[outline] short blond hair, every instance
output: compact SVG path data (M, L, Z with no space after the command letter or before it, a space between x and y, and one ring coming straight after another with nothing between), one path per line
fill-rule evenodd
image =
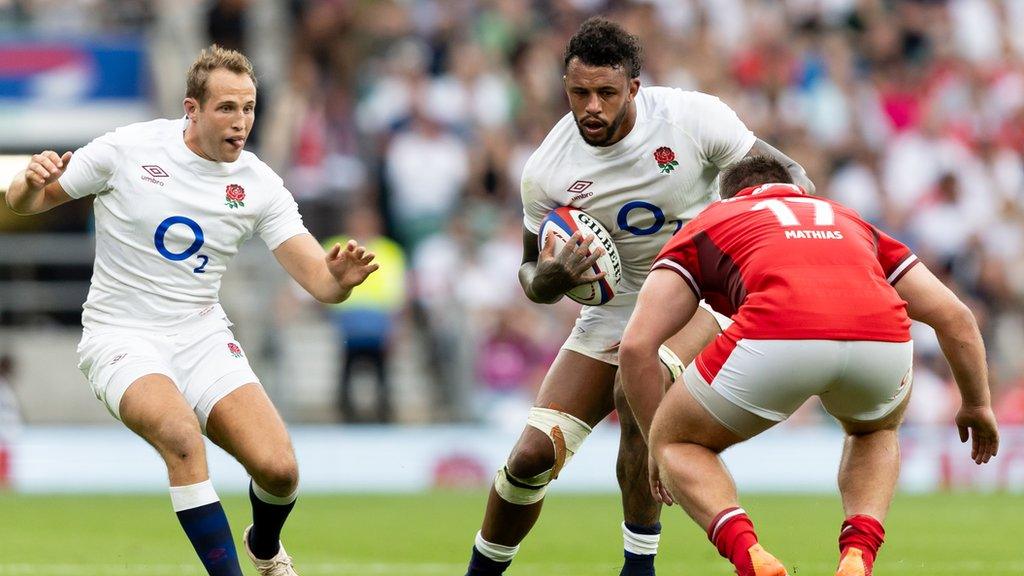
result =
M251 61L243 54L237 51L223 48L216 44L213 44L202 50L190 67L187 75L186 88L186 97L195 99L202 105L208 95L208 79L212 72L218 69L224 69L237 74L247 74L255 86L257 82Z

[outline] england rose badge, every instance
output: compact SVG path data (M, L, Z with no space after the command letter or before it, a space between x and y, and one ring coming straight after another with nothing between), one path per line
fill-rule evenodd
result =
M654 151L654 157L660 168L662 173L668 173L674 170L678 163L675 159L675 153L668 147L660 147Z
M244 207L245 192L242 186L235 184L229 184L226 188L226 205L232 208Z

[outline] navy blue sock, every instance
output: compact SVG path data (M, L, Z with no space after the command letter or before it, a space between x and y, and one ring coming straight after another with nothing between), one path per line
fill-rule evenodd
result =
M249 533L249 548L258 559L269 559L275 556L279 549L281 531L286 520L295 505L295 496L279 498L267 493L251 480L249 488L249 495L252 508L253 526Z
M654 562L656 555L655 553L641 554L625 550L623 567L619 576L655 576L655 571ZM658 536L661 532L661 527L660 522L650 526L637 525L625 523L624 527L633 534L641 537L646 536Z
M220 501L175 512L185 532L210 576L243 576L238 560L237 554L228 521Z
M499 562L488 558L478 551L475 545L472 550L472 554L466 576L501 576L511 563L511 560L504 562Z

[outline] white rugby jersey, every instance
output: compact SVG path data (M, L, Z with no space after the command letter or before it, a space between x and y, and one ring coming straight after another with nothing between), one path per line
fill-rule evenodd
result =
M95 194L96 256L88 299L84 305L83 324L87 329L105 326L168 327L217 302L222 273L243 242L257 233L271 251L295 235L306 233L295 202L279 177L252 153L244 151L235 162L224 163L205 160L186 147L183 136L185 118L133 124L103 135L75 152L59 183L73 199Z
M662 87L642 87L636 98L636 122L631 131L619 142L605 147L589 146L581 137L571 112L561 119L530 158L524 169L521 188L525 228L536 234L543 219L552 208L565 205L581 209L600 221L610 232L619 252L623 268L619 291L625 294L638 292L654 259L669 238L717 196L716 178L721 170L744 157L757 139L733 111L716 97L702 93Z

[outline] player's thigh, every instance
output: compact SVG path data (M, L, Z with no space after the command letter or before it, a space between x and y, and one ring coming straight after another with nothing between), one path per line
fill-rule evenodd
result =
M201 453L203 449L202 436L198 420L174 382L165 374L148 374L134 380L120 399L119 411L120 417L125 425L156 448L162 454L188 454Z
M593 427L612 411L614 406L613 391L617 366L610 364L571 350L562 349L559 353L543 380L535 402L535 407L551 409L566 413Z
M241 345L235 339L225 319L212 318L183 331L176 342L173 358L174 369L180 380L184 396L193 409L204 431L208 431L208 420L216 406L238 389L253 384L259 387L259 380L249 364L248 359Z
M169 381L177 383L169 355L166 337L158 333L132 329L110 328L85 332L78 348L80 369L88 381L95 395L115 418L122 420L121 410L122 400L128 390L146 375L162 375Z
M216 402L209 415L206 426L207 437L234 457L250 472L266 471L271 475L290 475L294 464L294 453L289 435L282 419L261 385L250 383L237 388ZM267 470L278 467L282 470Z
M702 303L697 309L693 317L682 329L667 340L664 345L674 353L683 366L689 365L701 350L713 341L716 336L724 330L723 323L731 323L729 319L713 312Z
M650 432L650 445L655 449L673 443L690 443L702 445L717 452L745 439L724 425L703 405L695 397L685 386L673 386L666 393L655 415Z
M846 367L837 380L821 397L824 408L841 422L848 431L866 432L899 427L912 387L913 342L892 342L852 341L843 343L847 349L848 359L845 363Z

